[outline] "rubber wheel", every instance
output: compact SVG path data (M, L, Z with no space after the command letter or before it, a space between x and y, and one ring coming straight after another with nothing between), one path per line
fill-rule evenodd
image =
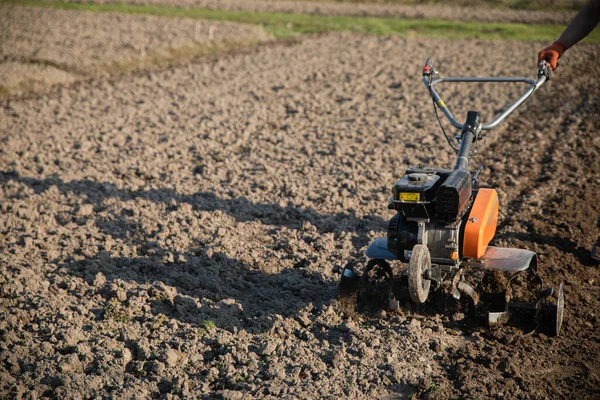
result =
M413 302L420 304L425 302L427 300L430 288L431 281L423 278L425 272L430 269L431 263L429 250L425 245L417 244L413 248L408 268L408 287L410 296Z

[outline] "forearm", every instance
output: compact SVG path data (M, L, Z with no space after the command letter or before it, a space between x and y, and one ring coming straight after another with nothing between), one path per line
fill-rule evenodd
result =
M597 26L600 21L600 0L590 0L584 7L575 17L570 23L558 40L558 42L562 44L567 49L573 46L585 37Z

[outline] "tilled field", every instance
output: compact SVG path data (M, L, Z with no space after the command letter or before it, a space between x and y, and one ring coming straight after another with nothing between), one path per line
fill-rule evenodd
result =
M134 15L107 14L0 5L0 88L13 92L35 89L57 83L69 83L86 76L126 70L133 66L146 66L184 56L189 57L201 52L207 53L209 48L245 45L271 40L270 36L260 27L225 22L199 21Z
M390 189L408 164L449 165L454 157L439 133L420 74L422 62L432 54L444 75L534 75L535 55L541 44L332 35L305 39L298 44L265 46L253 52L115 80L99 79L31 98L4 100L0 138L0 272L0 388L3 397L137 397L312 398L319 397L376 398L388 397L467 398L592 398L600 396L599 274L587 251L597 233L594 224L600 208L599 84L575 68L600 55L600 47L583 45L568 52L557 76L503 126L488 137L475 161L488 164L481 181L498 188L503 206L497 244L525 247L540 253L542 277L555 286L564 279L568 309L562 338L551 338L508 327L495 331L466 329L459 316L422 315L408 311L345 318L335 299L340 268L348 261L364 262L363 252L371 239L383 235ZM447 102L459 117L468 109L480 109L487 120L520 92L518 87L462 87L443 91ZM588 64L585 72L598 77L600 67Z
M484 7L466 7L449 6L441 4L429 5L425 4L411 5L376 3L348 3L329 1L266 0L77 0L78 2L97 3L121 3L143 5L161 5L181 7L200 7L231 10L240 10L256 12L278 12L323 15L343 15L406 18L419 18L468 21L491 22L510 22L540 24L567 24L573 17L575 13L568 11L536 11L503 9ZM481 6L482 3L473 2L477 5Z
M17 61L5 61L0 63L0 96L18 93L36 91L41 91L55 84L69 84L81 78L74 74L53 66L34 63L25 63Z

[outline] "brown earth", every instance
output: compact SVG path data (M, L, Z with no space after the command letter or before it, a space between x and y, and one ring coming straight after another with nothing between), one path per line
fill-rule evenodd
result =
M384 234L390 188L408 164L450 166L453 156L440 134L419 74L423 60L433 54L444 75L532 76L535 53L542 44L330 35L308 38L297 44L265 46L253 52L115 79L99 79L53 90L48 94L3 100L0 130L0 380L2 397L141 397L307 398L324 397L359 398L598 398L600 383L598 320L600 276L587 251L597 233L594 222L600 212L598 86L599 66L589 65L584 76L575 68L600 55L600 46L582 45L570 51L556 77L500 128L487 137L475 162L487 164L481 181L500 190L502 209L497 244L534 249L541 256L540 272L550 285L565 281L567 310L563 337L553 338L508 327L492 331L462 325L459 316L427 315L407 311L345 319L335 300L340 268L348 261L365 262L364 251L371 240ZM519 93L520 87L486 86L443 90L446 102L459 117L468 109L480 109L486 121Z
M542 24L561 24L566 25L574 16L576 12L563 10L549 11L536 11L467 6L463 7L441 4L429 5L425 4L413 5L375 3L351 3L327 1L262 0L76 0L76 2L105 4L110 3L120 3L144 5L160 5L180 7L192 7L260 12L277 12L325 15L347 15L360 16L452 20L489 22L507 22ZM475 5L482 5L481 2L474 1Z
M176 20L151 16L111 14L101 14L30 7L21 7L0 4L0 75L0 87L2 91L15 93L39 89L55 83L65 83L92 75L119 72L187 58L219 49L227 49L271 40L270 36L260 27L226 22L198 21L183 19Z
M44 89L55 84L68 84L73 82L81 77L74 74L49 65L26 63L14 61L5 61L0 63L0 96L12 93L20 93L45 90Z

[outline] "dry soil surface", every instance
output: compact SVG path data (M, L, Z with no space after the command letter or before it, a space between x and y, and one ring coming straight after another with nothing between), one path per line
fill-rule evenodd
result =
M78 75L47 65L14 61L5 61L0 63L0 96L10 94L37 91L41 91L55 84L68 84L80 79Z
M297 13L324 15L345 15L379 17L414 18L490 22L508 22L546 24L567 24L576 13L568 11L538 11L501 9L481 7L462 7L439 5L418 5L350 3L319 1L267 0L82 0L77 2L101 3L122 3L144 5L160 5L182 7L196 7L231 10L243 10L257 12L274 12Z
M251 44L270 40L269 36L262 28L241 24L164 18L149 16L110 14L101 14L30 7L21 7L0 4L0 70L3 78L0 84L6 91L17 92L32 88L37 89L45 84L62 83L93 74L123 70L208 52L208 48L224 48Z
M567 312L563 337L552 338L510 327L492 331L470 326L461 316L403 311L345 318L335 299L340 270L347 262L365 263L364 251L371 239L384 235L390 189L408 165L450 166L453 156L439 132L419 71L426 56L437 55L439 69L447 75L533 76L537 44L330 35L308 38L298 44L263 46L254 52L111 80L101 79L55 89L48 94L3 100L0 133L0 392L3 397L176 397L271 398L405 398L413 394L425 398L596 398L600 395L599 272L586 251L596 236L595 220L600 212L598 82L574 68L600 56L600 46L583 45L570 51L556 77L480 146L476 162L487 164L481 181L500 190L502 209L497 244L529 248L540 253L540 273L550 285L565 281ZM480 109L487 121L523 88L485 86L442 90L446 101L460 118L469 109ZM600 68L591 64L587 73L599 76Z

